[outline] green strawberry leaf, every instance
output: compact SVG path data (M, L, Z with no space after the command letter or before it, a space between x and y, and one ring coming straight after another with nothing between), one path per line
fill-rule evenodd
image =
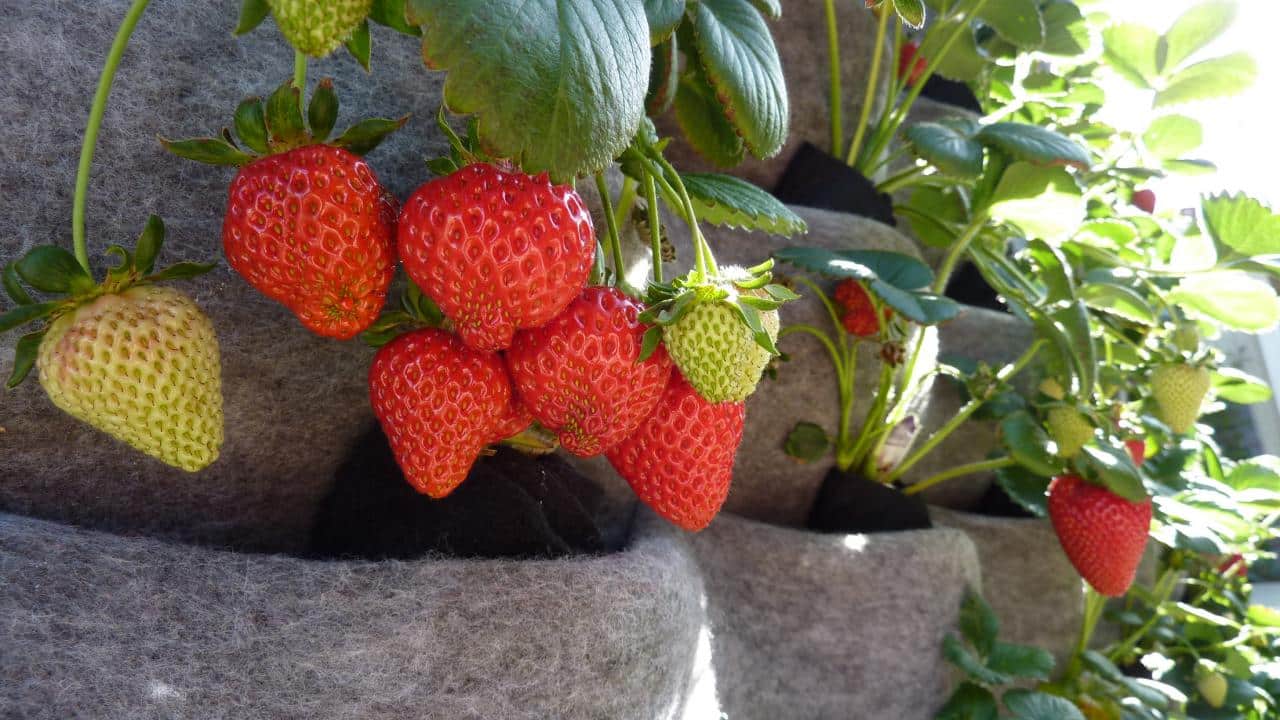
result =
M919 52L925 58L932 57L941 49L942 38L948 38L958 31L958 39L939 60L936 73L948 79L963 82L973 82L979 80L991 64L990 59L978 45L972 27L965 20L962 29L960 20L949 19L937 22L926 35L925 40Z
M1190 102L1233 96L1252 86L1258 73L1256 61L1247 53L1241 52L1221 57L1214 58L1190 65L1170 78L1166 87L1155 94L1154 107L1158 108Z
M1035 49L1040 47L1045 40L1045 25L1038 6L1035 0L989 0L978 13L978 19L991 28L1003 39L1023 49Z
M944 174L959 177L975 177L981 174L983 162L983 146L954 127L934 122L920 122L905 130L905 136L918 156L934 166Z
M48 316L61 305L57 302L47 302L18 306L0 315L0 334L20 326Z
M212 270L216 267L215 263L179 262L145 278L151 282L159 282L196 277Z
M318 84L313 93L307 109L307 117L312 136L317 142L323 142L329 138L337 119L339 107L338 97L333 89L333 82L331 78L323 78Z
M1199 147L1203 141L1203 128L1200 122L1184 115L1173 114L1159 117L1153 121L1142 137L1146 149L1161 159L1173 159L1181 157Z
M37 332L29 333L20 338L15 345L14 354L14 364L11 374L6 383L7 389L12 389L18 386L27 376L37 360L39 346L46 332L42 330Z
M1207 175L1217 173L1218 167L1213 162L1201 159L1187 158L1164 160L1161 164L1161 168L1169 172L1188 176Z
M701 0L693 7L694 43L700 64L725 109L725 113L751 153L760 158L772 157L781 149L787 135L789 107L780 61L768 27L757 8L740 0Z
M1037 517L1047 517L1047 491L1050 478L1031 471L1020 464L996 470L996 481L1009 497L1019 505Z
M1037 165L1048 166L1070 165L1080 168L1087 168L1091 162L1088 152L1074 141L1054 131L1028 124L1011 122L996 122L982 127L975 137L980 143L1002 149L1016 160L1023 160Z
M261 99L257 97L250 97L240 103L234 115L234 125L236 133L242 143L251 150L264 155L269 151L264 111Z
M667 39L672 34L683 18L685 10L685 0L643 0L644 9L649 28L650 44L655 46Z
M1069 700L1042 692L1017 688L1006 691L1001 700L1008 710L1014 714L1017 720L1086 720L1080 710Z
M1081 301L1091 308L1129 321L1151 326L1156 324L1156 312L1141 294L1125 286L1108 283L1086 283L1077 290Z
M1010 456L1020 465L1038 476L1051 477L1058 475L1062 469L1060 461L1050 449L1050 438L1041 425L1025 411L1020 411L1007 416L1000 424L1000 437Z
M998 686L1009 682L1010 678L1006 675L991 669L978 657L967 648L953 635L948 635L943 642L943 653L945 658L951 662L973 680L981 684Z
M349 53L355 58L366 72L370 71L371 51L371 40L368 22L367 18L355 28L344 44Z
M1183 61L1221 36L1234 21L1237 13L1237 4L1232 0L1209 0L1195 5L1180 16L1160 40L1157 55L1157 68L1162 73L1178 67Z
M407 21L405 12L406 0L373 0L369 15L369 19L403 34L415 36L421 36L421 30Z
M1106 444L1100 445L1091 443L1084 446L1074 460L1074 463L1083 476L1096 479L1110 491L1132 502L1142 502L1148 497L1140 472L1125 448Z
M904 290L912 291L927 287L933 283L933 273L925 263L908 255L891 251L871 250L855 250L835 251L814 247L788 247L774 252L774 258L806 270L842 279L851 278L866 281L878 280Z
M84 270L72 254L64 248L50 245L35 246L21 259L16 263L17 274L30 286L43 292L60 293L80 293L92 290L95 285L94 281Z
M681 178L693 202L694 211L699 220L718 225L748 230L760 230L778 235L791 236L807 232L807 223L784 204L769 193L746 181L732 176L717 174L690 173L681 174Z
M777 19L781 17L782 11L780 0L749 0L762 14L771 19Z
M1 280L6 293L17 305L28 305L34 303L33 299L22 285L18 276L14 262L10 262L4 266L3 272L0 276L0 282Z
M926 10L922 0L894 0L894 9L902 22L912 29L918 29L923 27L926 15Z
M423 29L423 58L429 68L449 71L444 88L445 102L453 112L478 115L479 137L492 154L512 159L528 173L547 171L558 181L602 170L629 145L643 116L649 57L649 31L642 4L631 0L493 0L481 3L452 0L408 0L407 19Z
M990 653L995 644L999 631L999 621L991 607L980 594L967 587L962 603L959 620L959 627L966 640L984 657Z
M398 119L372 118L361 121L347 130L338 138L331 143L336 146L342 147L358 155L364 155L376 148L388 135L404 126L410 116L406 115Z
M1107 62L1116 72L1136 86L1143 89L1152 89L1154 80L1159 76L1157 66L1157 47L1161 38L1153 30L1141 25L1129 23L1111 25L1103 31L1104 55Z
M1054 656L1043 648L997 642L992 648L987 658L988 667L996 671L1013 677L1037 680L1048 680L1055 664Z
M997 704L992 692L972 682L966 681L960 685L936 715L934 720L998 720L999 713Z
M268 143L274 150L288 150L303 144L307 138L307 130L304 123L301 105L301 92L290 80L278 87L266 101L265 118L268 134Z
M1250 331L1266 330L1280 321L1280 301L1271 285L1244 272L1230 271L1219 271L1184 276L1166 296L1166 300L1180 307L1194 317L1212 320L1235 329Z
M678 44L677 38L673 35L652 48L649 85L646 95L645 104L646 113L652 117L660 116L668 110L674 102L680 82Z
M1269 401L1272 397L1272 390L1264 381L1236 368L1221 367L1211 372L1212 385L1216 398L1224 401L1239 404L1252 404Z
M165 227L161 218L155 215L150 215L137 241L134 251L133 266L139 274L146 275L152 272L157 257L163 244L165 235Z
M1218 255L1224 257L1233 252L1245 256L1252 256L1280 252L1280 216L1259 201L1241 193L1233 195L1222 193L1202 198L1201 211L1205 227L1218 249Z
M252 161L254 157L237 148L222 138L200 138L185 140L171 140L160 138L161 145L168 151L182 158L212 165L242 166Z
M1002 175L991 199L990 216L998 222L1014 224L1030 237L1053 239L1068 236L1076 231L1085 215L1085 202L1079 187L1069 173L1060 168L1039 167L1027 162L1016 162L1009 166Z
M1042 53L1064 57L1076 57L1086 53L1095 45L1095 39L1091 35L1089 25L1079 8L1072 2L1057 2L1043 8L1043 18L1045 26L1045 40L1040 49Z
M238 36L249 32L256 28L266 17L270 11L267 0L243 0L241 7L237 24L232 34Z
M742 161L745 148L743 141L725 115L724 109L716 98L714 91L700 71L694 69L686 73L680 78L674 101L676 120L689 143L700 155L719 167L733 167Z
M811 422L804 421L796 424L788 435L784 445L784 450L788 456L803 462L813 462L821 459L826 456L832 446L831 438L821 426Z

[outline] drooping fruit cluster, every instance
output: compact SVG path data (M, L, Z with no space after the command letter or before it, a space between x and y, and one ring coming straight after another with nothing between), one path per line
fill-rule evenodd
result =
M1175 433L1184 434L1191 430L1199 416L1201 406L1211 384L1210 372L1205 368L1179 362L1162 365L1156 368L1151 377L1152 396L1156 405L1156 417Z
M303 124L300 91L289 83L282 85L265 105L255 97L245 101L236 112L237 133L249 152L243 151L224 137L165 142L166 148L180 156L203 162L241 166L231 184L223 226L223 244L228 263L256 289L289 308L310 331L326 337L350 339L370 326L380 314L395 270L395 202L359 154L369 150L404 121L372 120L358 124L327 145L339 107L329 80L318 85L308 110L310 133Z
M846 332L858 337L870 337L880 333L881 321L876 312L875 305L865 287L858 281L851 279L844 279L836 287L832 296L840 312L840 320ZM886 323L892 316L892 309L886 307L883 311L883 316Z
M1055 532L1066 555L1081 576L1099 593L1112 597L1123 595L1132 583L1144 551L1152 515L1152 503L1149 497L1144 502L1132 502L1100 486L1092 484L1075 475L1063 475L1053 479L1049 487L1048 510Z

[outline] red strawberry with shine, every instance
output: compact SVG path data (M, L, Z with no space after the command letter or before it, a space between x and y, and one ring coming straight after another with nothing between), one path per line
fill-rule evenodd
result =
M346 149L324 145L312 145L257 159L241 169L231 184L223 228L224 251L232 268L262 293L288 307L308 329L322 336L349 339L370 326L382 309L395 266L394 230L395 204L364 160Z
M919 48L918 44L914 42L907 42L902 45L898 59L898 78L905 83L908 87L916 85L927 66L926 59L918 54Z
M1153 190L1147 189L1143 189L1134 192L1131 198L1132 204L1139 209L1148 214L1154 213L1156 205L1156 196Z
M534 177L480 162L420 186L405 204L399 220L398 247L406 273L449 316L462 340L475 349L491 351L508 348L517 329L541 327L559 314L583 289L594 258L595 240L589 212L576 192L568 185L553 185L545 174Z
M444 497L460 485L485 446L498 438L501 424L511 417L511 385L500 356L470 349L455 336L440 329L422 329L400 335L379 350L371 366L369 379L371 403L408 482L417 490L434 498Z
M874 305L868 293L861 283L851 279L845 279L837 285L834 292L834 298L841 311L841 322L847 332L858 337L868 337L877 334L880 329L880 320L877 318ZM886 321L892 316L892 310L885 307L883 314Z
M1048 510L1054 529L1067 556L1080 575L1099 593L1113 597L1123 595L1132 583L1144 551L1152 515L1152 503L1149 497L1141 503L1131 502L1100 486L1094 485L1075 475L1064 475L1052 479L1048 494Z
M616 471L628 482L639 498L664 518L685 529L695 531L705 528L718 512L728 495L734 458L741 440L745 416L744 403L711 403L702 398L677 370L673 374L653 414L629 437L605 454Z
M589 287L566 310L542 328L519 331L505 357L518 394L540 424L557 433L562 447L579 456L594 456L623 441L651 414L669 380L672 363L661 345L643 362L638 362L646 326L637 319L644 307L614 287Z
M1145 462L1146 445L1144 440L1140 438L1125 439L1124 443L1127 451L1135 465L1141 466Z

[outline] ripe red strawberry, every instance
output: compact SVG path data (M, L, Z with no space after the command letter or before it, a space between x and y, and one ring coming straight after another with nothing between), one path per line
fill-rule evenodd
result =
M907 42L902 45L898 59L898 77L900 81L904 81L908 87L916 85L927 66L926 59L918 54L919 46L916 42Z
M398 225L398 248L407 274L453 322L460 337L472 348L491 351L508 348L517 329L541 327L559 314L582 291L594 258L595 240L589 212L576 192L567 185L552 185L545 174L534 177L479 162L420 186L405 204Z
M1135 465L1141 466L1145 460L1146 445L1144 440L1140 438L1131 438L1124 441L1125 446Z
M637 319L644 307L614 287L589 287L566 310L542 328L518 331L506 356L508 367L520 398L540 423L558 435L562 447L579 456L595 456L627 438L652 412L669 380L672 364L664 348L660 346L643 362L638 362L646 326Z
M1132 204L1139 209L1148 214L1154 213L1156 205L1156 195L1151 189L1143 189L1134 192L1131 197Z
M309 330L324 336L347 340L367 328L381 312L394 271L395 257L393 242L395 205L364 160L345 149L323 145L313 145L256 160L239 171L231 185L223 229L223 245L229 264L259 291L289 308Z
M491 443L497 443L512 437L526 430L533 423L533 418L528 409L520 399L514 388L510 394L510 400L498 422L491 437Z
M1132 583L1144 551L1152 515L1152 504L1150 498L1140 503L1131 502L1100 486L1090 484L1076 475L1063 475L1053 479L1048 490L1048 510L1054 529L1065 552L1072 564L1085 580L1101 594L1113 597L1123 595Z
M418 491L435 498L444 497L461 484L484 447L495 440L501 424L510 416L511 390L509 377L499 355L469 349L456 336L439 329L427 328L400 335L379 350L371 366L369 380L372 405L408 482Z
M873 302L862 284L852 279L845 279L838 284L834 292L834 298L841 311L841 322L847 332L858 337L868 337L877 334L880 329L880 321L876 315ZM892 309L884 308L883 315L886 322L892 317Z
M700 531L709 524L727 498L735 455L741 440L745 414L744 403L711 403L702 398L680 373L676 370L652 415L629 437L605 454L615 469L628 482L639 498L666 519L690 531Z

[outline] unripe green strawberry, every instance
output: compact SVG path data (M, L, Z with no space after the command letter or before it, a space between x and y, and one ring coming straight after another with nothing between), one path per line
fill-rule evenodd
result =
M1210 387L1210 375L1207 368L1178 363L1159 366L1152 375L1152 394L1157 406L1156 417L1175 433L1184 434L1191 430L1200 414L1200 407Z
M1055 406L1049 410L1047 421L1050 434L1058 446L1058 455L1063 458L1072 458L1093 438L1094 428L1087 418L1076 409L1066 406Z
M194 473L215 461L224 438L219 352L213 326L205 314L183 293L164 287L143 284L116 294L106 294L54 320L39 346L36 364L41 384L54 404L67 413L168 464Z
M1216 709L1224 706L1229 689L1229 684L1225 676L1216 669L1210 662L1201 661L1197 664L1194 675L1197 690L1208 705Z
M728 300L715 302L697 304L676 322L664 327L663 341L671 358L684 376L703 398L712 403L742 402L755 390L764 369L773 355L758 344L751 331ZM761 323L771 339L776 340L779 330L779 319L776 309L760 313ZM761 296L760 291L742 291Z
M341 45L369 14L374 0L267 0L280 31L295 49L313 57L324 57Z

